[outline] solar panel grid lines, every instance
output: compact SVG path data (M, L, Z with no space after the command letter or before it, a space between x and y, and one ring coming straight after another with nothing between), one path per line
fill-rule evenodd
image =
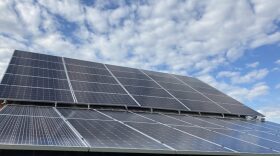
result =
M130 98L139 106L141 106L141 104L132 96L120 82L114 74L110 71L108 67L104 64L105 68L108 70L111 75L123 89L127 94L127 96L128 94Z
M71 58L66 58L65 56L65 63L67 64L79 66L88 67L92 68L105 69L104 65L101 63L94 62L82 60L75 59Z
M225 110L226 112L231 113L231 112L220 105L218 104L214 101L209 98L202 93L193 88L189 85L183 81L176 77L172 75L173 77L180 81L184 84L188 86L194 90L202 95L211 101L218 106Z
M131 126L130 126L127 124L112 117L104 113L97 110L94 110L112 119L113 120L118 122L137 132L150 139L158 143L171 150L177 150L172 147L152 137L146 134Z
M64 70L63 69L63 65L60 63L49 62L31 59L19 58L13 57L10 63L11 64L22 65L20 66L35 67L45 69Z
M218 149L220 150L223 149L227 151L236 152L237 152L237 151L227 148L213 142L206 140L202 138L188 133L184 131L182 131L171 126L170 125L159 122L148 117L138 114L136 115L138 115L148 119L152 120L157 123L159 124L157 125L163 125L161 126L167 127L174 130L184 134L186 134L190 137L191 135L191 138L195 138L204 142L205 145L205 142L209 143L209 144L214 146L214 147L212 148L217 150ZM203 143L201 141L201 147ZM176 149L179 150L180 152L180 149ZM215 146L217 147L215 148L214 148ZM185 148L187 148L186 146ZM218 146L219 148L217 148Z
M53 107L46 106L42 106L26 105L8 104L10 105L5 105L5 107L1 109L0 114L1 115L5 115L22 116L40 117L43 117L56 118L60 116L51 108Z
M76 97L75 94L75 93L72 86L70 79L68 75L68 71L66 66L65 63L64 57L60 58L62 59L64 69L68 83L72 97L74 101L74 103L77 103L78 102Z
M76 130L66 118L54 107L53 106L54 111L60 116L60 119L61 117L64 121L73 132L79 139L84 145L84 146L89 147L90 146L88 142L84 139L83 138L81 134Z
M72 147L84 147L77 139L72 133L72 131L64 124L62 119L58 118L37 117L25 116L14 116L0 115L0 126L1 131L0 138L0 145L6 144L11 145L35 146L34 149L37 146L50 146L49 149L56 148L53 146Z
M216 132L220 134L224 134L225 133L220 133L214 130L216 129L218 130L222 128L213 128L205 126L199 125L195 125L197 126L204 129ZM260 138L262 139L262 142L266 142L262 147L270 149L269 147L265 147L266 145L266 143L270 143L273 141L269 140ZM196 118L196 119L201 120L205 122L207 122L213 124L215 123L213 123L209 122L197 117ZM257 146L260 146L261 147L258 142L258 144L251 143L250 141L245 141L246 142L253 144ZM235 138L234 136L229 136L232 137L235 139L239 139L238 140L244 141L242 138L244 138L245 137L241 137L241 139ZM273 147L278 149L277 146L278 145L275 146ZM221 126L222 125L215 124L215 125ZM275 150L273 151L277 152L279 151ZM254 138L250 138L253 140L254 140ZM195 123L190 123L193 124ZM163 113L162 115L164 115ZM179 120L181 120L180 118ZM228 130L230 130L229 128ZM236 131L235 129L234 131ZM227 134L226 136L228 136Z
M34 59L35 56L35 59L43 60L48 61L52 61L53 63L53 61L57 62L61 62L60 57L46 54L40 53L30 52L18 50L15 50L13 54L13 56L17 57L30 58Z
M188 110L192 110L189 108L185 105L172 94L170 93L157 82L142 70L138 70L140 71L152 80L164 90L177 101L184 107Z

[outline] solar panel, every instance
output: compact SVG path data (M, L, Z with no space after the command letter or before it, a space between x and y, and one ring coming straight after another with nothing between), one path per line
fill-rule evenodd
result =
M128 95L124 94L111 94L103 93L85 92L75 91L75 94L78 102L81 103L89 104L104 105L108 105L129 106L138 106Z
M62 61L60 57L43 54L40 54L31 52L27 52L15 50L13 56L16 57L30 59L34 59L38 60L45 61L53 62L62 63Z
M62 70L64 69L63 64L59 63L58 63L43 61L32 59L21 58L13 57L11 60L10 64L22 66L33 67L41 68L46 69Z
M138 132L118 122L114 121L105 121L87 120L83 120L69 119L69 121L77 130L89 144L93 151L95 148L99 148L110 149L108 148L117 149L131 149L138 150L136 149L149 150L167 150L168 148Z
M72 86L74 91L80 91L97 92L102 92L113 93L126 94L122 87L116 84L105 84L95 83L83 82L75 81L71 81Z
M2 80L2 84L7 85L25 86L28 87L47 88L58 89L62 89L69 90L69 86L67 80L57 79L48 78L36 77L20 75L5 74Z
M236 100L222 93L216 89L197 79L189 77L157 72L117 66L98 63L54 56L19 51L15 51L0 87L5 93L0 94L1 99L9 99L54 102L107 105L114 106L132 106L153 108L160 109L185 110L189 111L202 112L221 113L243 115L262 116L261 114L242 104Z
M106 83L117 84L117 83L114 78L110 76L98 75L86 74L82 73L78 73L68 72L68 73L70 80L83 81L87 82L91 82Z
M98 111L101 112L114 118L115 119L119 120L117 121L130 122L136 122L153 123L157 123L151 120L138 115L137 114L125 111L116 111L102 110L104 111L100 110Z
M37 68L21 66L13 65L9 65L7 69L6 74L22 75L29 76L41 77L52 78L62 79L66 79L66 77L65 72L61 70L57 70L47 69Z
M253 152L260 153L277 153L277 152L272 150L253 143L244 141L242 137L238 138L234 137L232 137L215 132L205 129L198 127L194 127L176 126L172 126L174 127L190 134L203 138L207 140L223 146L224 147L226 147L235 151L247 153L255 153Z
M93 68L83 66L69 65L67 64L66 66L68 71L75 72L79 72L89 74L93 74L104 75L111 76L109 72L105 69Z
M93 62L80 60L69 58L64 58L66 64L79 66L90 67L104 69L106 69L104 65L100 63Z
M127 124L156 139L159 140L164 143L179 151L187 151L208 152L230 152L229 150L225 149L220 146L213 144L188 134L184 133L181 132L168 127L160 124L137 123L133 123L129 122Z
M47 117L59 117L59 116L55 110L51 107L32 106L27 106L13 105L7 105L7 106L3 108L0 112L1 115L19 115L30 116Z
M34 149L38 146L49 146L49 149L52 149L64 147L68 147L72 150L74 150L70 148L80 147L84 147L84 145L73 132L64 122L62 119L58 118L37 117L27 116L18 116L4 115L0 115L0 127L1 131L0 136L0 145L14 145L9 148L11 148L16 145L20 145L26 146L30 145ZM18 147L13 147L16 148Z
M58 110L65 118L70 119L70 118L75 119L86 119L103 120L113 120L107 117L106 116L94 111L86 109L76 109L62 108L58 108Z

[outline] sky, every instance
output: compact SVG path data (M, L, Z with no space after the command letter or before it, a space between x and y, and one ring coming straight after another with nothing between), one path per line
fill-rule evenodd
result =
M274 0L154 0L113 1L105 0L96 1L84 0L47 0L24 0L0 0L0 76L4 73L12 53L16 49L43 53L119 65L166 72L197 77L265 115L267 120L280 123L280 8L280 0Z

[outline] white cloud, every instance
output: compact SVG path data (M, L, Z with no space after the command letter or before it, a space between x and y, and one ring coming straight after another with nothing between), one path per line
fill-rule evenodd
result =
M280 59L274 62L277 64L280 65Z
M254 70L247 73L243 75L242 76L240 72L223 71L219 72L217 76L219 78L228 78L230 79L232 83L236 84L249 83L256 82L254 81L260 80L266 77L269 72L267 69L260 69L258 70Z
M262 108L258 110L258 111L266 116L266 120L275 122L280 123L280 118L279 114L280 114L279 104L274 105L276 106L264 107Z
M258 67L260 63L258 62L254 62L252 63L246 64L247 67L254 68Z

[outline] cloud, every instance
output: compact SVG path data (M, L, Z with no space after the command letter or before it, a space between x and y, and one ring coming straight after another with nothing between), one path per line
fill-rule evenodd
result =
M280 83L276 85L275 88L276 89L280 89Z
M266 116L266 120L275 122L280 123L280 118L279 113L280 115L280 109L276 109L279 108L279 105L277 108L277 103L275 108L275 106L264 107L258 110L258 111Z
M250 83L254 82L258 80L260 80L266 77L269 72L268 70L264 68L265 69L254 70L247 73L243 75L242 76L240 72L223 71L219 72L217 75L218 78L229 78L231 82L235 84Z
M258 67L260 63L258 62L254 62L252 63L246 64L247 67L254 68Z
M274 62L277 64L280 65L280 59Z
M263 1L240 1L232 0L226 1L220 0L198 1L174 1L170 0L154 1L134 1L128 4L124 1L97 1L90 6L73 0L47 1L24 1L1 0L0 5L0 15L5 18L0 18L0 58L7 61L9 57L5 52L14 49L20 49L41 52L69 57L75 57L89 60L154 70L160 70L187 75L208 75L221 66L228 65L242 57L246 52L258 47L271 44L279 43L279 27L280 1L275 0ZM229 78L234 84L224 84L220 86L223 90L227 87L232 88L227 92L237 94L233 90L242 90L242 95L259 96L249 92L254 89L264 95L267 84L261 84L247 88L237 87L243 83L253 83L263 79L268 73L267 69L257 69L245 74L228 71L220 72L220 77ZM3 62L0 70L5 70Z

